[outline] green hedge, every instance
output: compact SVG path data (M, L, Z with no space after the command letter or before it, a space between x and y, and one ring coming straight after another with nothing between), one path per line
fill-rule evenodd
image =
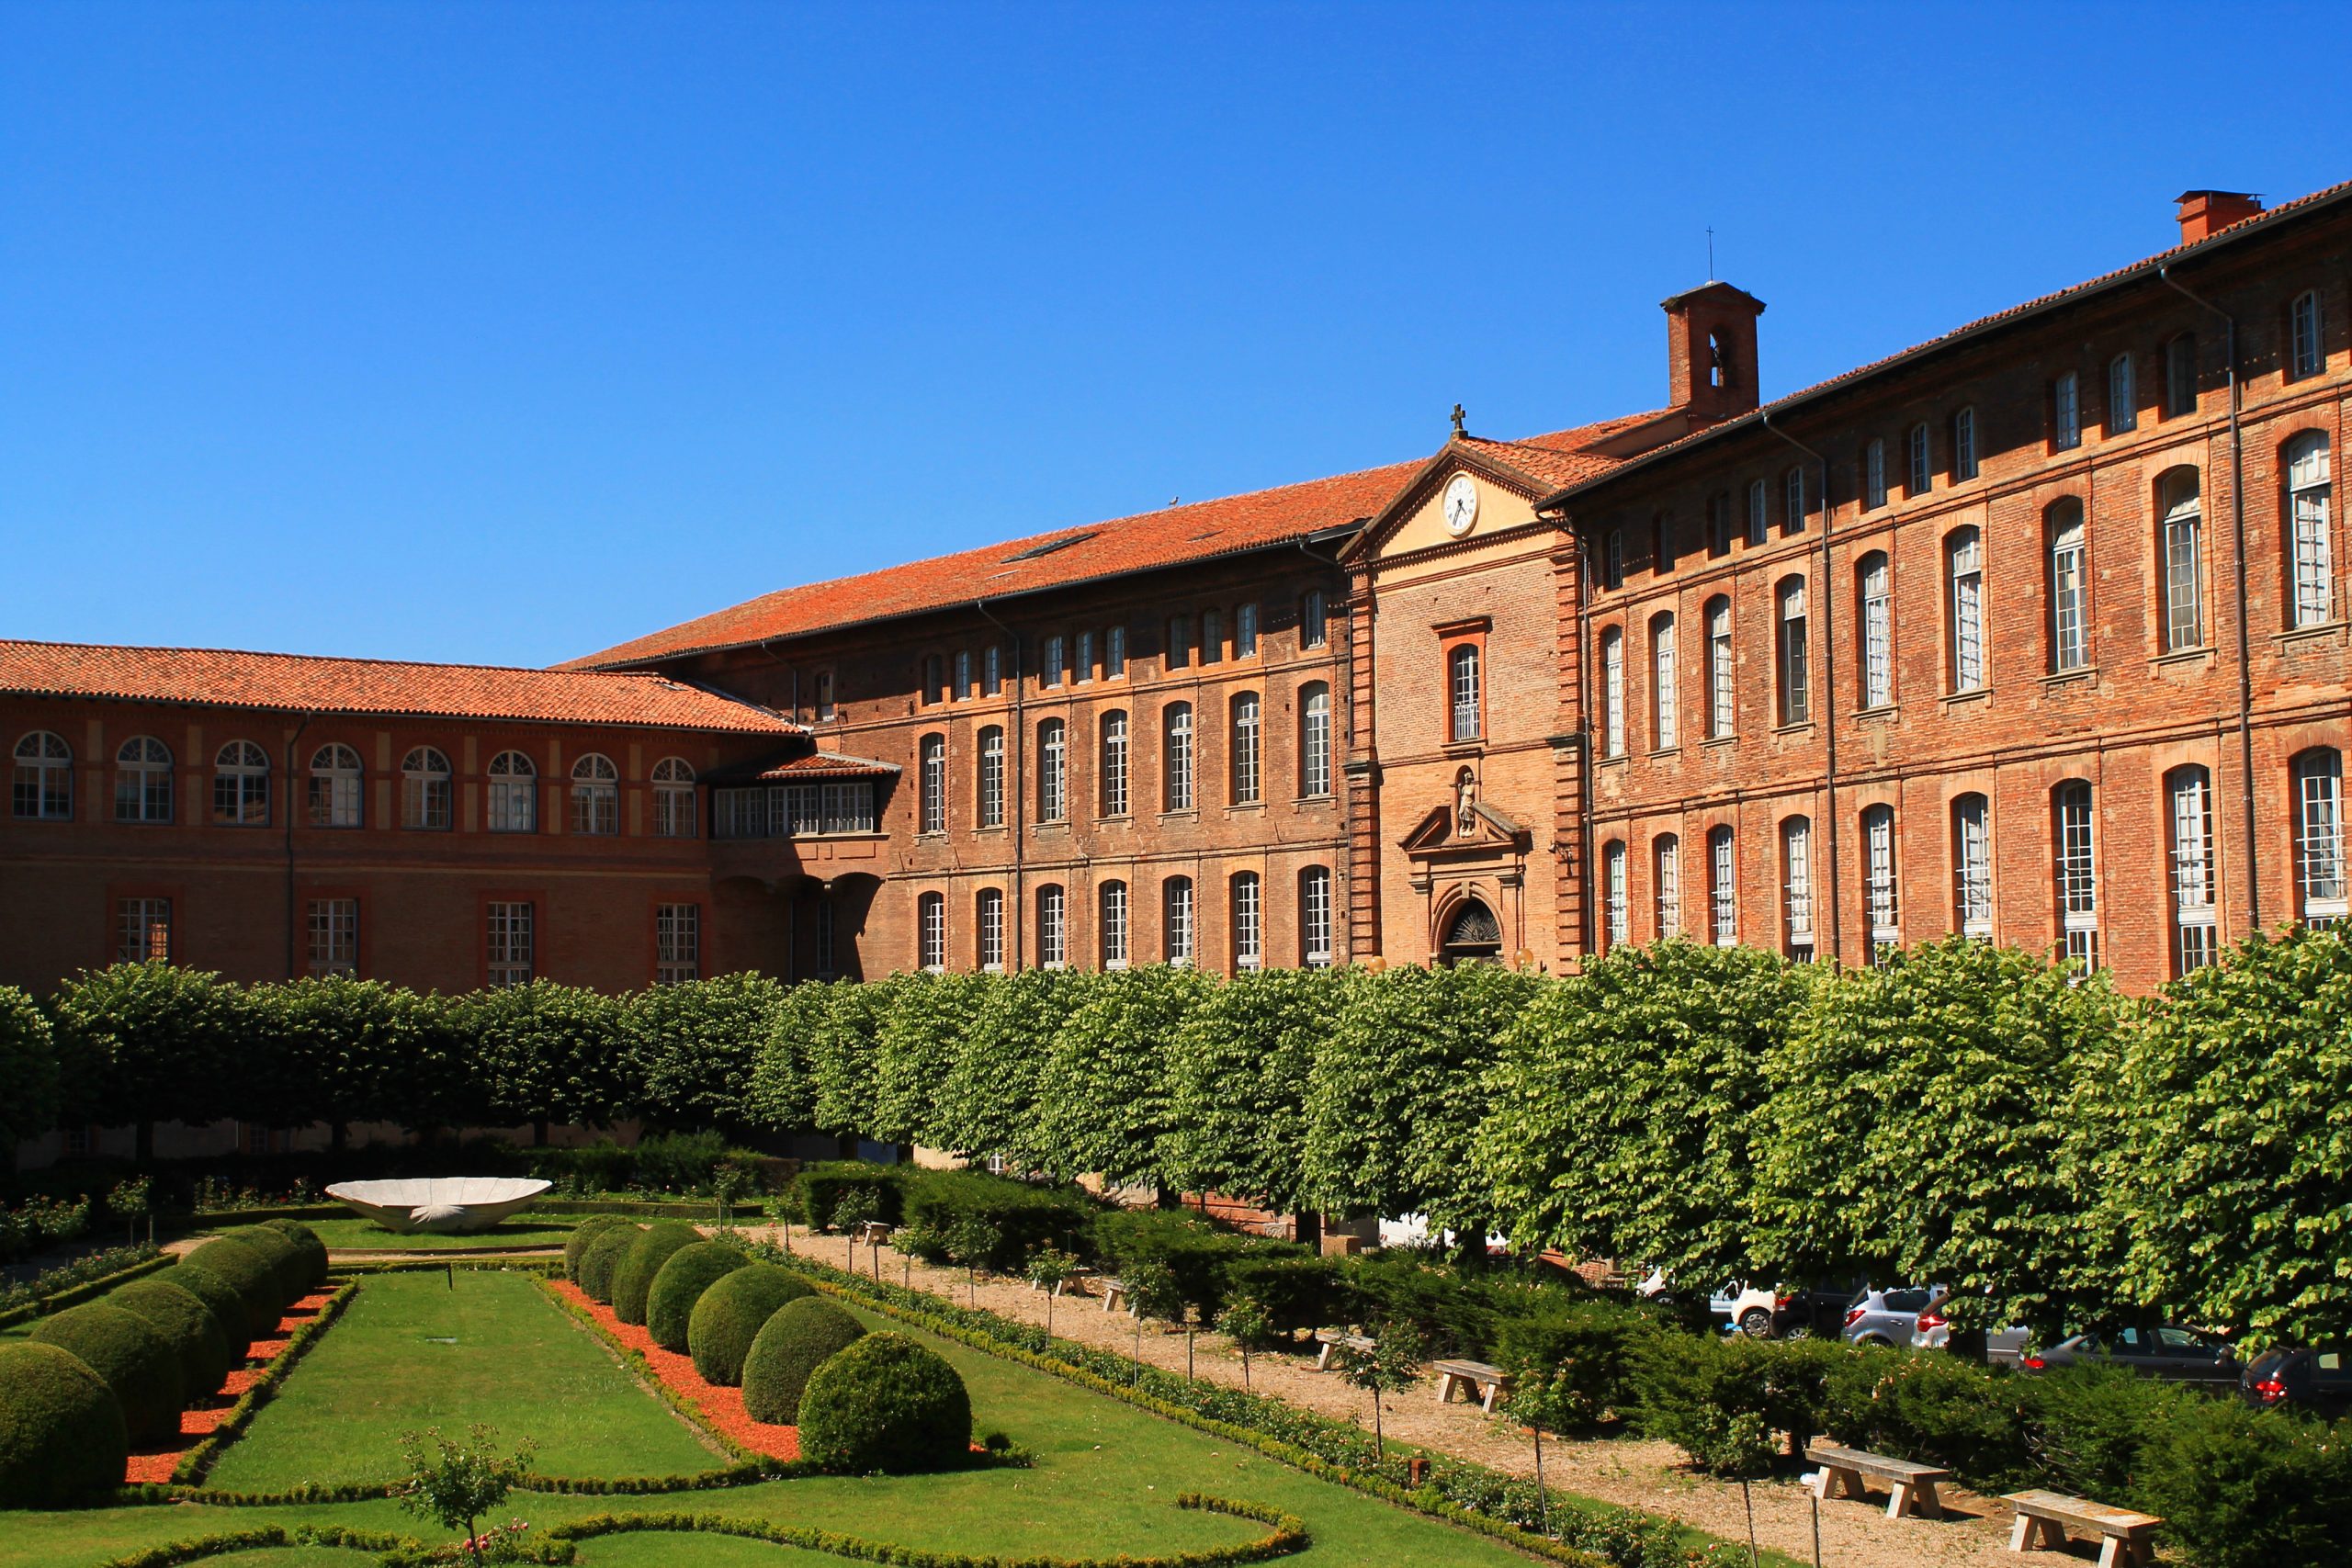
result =
M235 1289L218 1274L197 1269L174 1265L144 1278L174 1285L201 1300L217 1323L232 1367L242 1361L251 1338L244 1303Z
M741 1385L746 1414L758 1422L786 1425L797 1424L808 1380L820 1365L863 1337L867 1330L854 1315L828 1298L808 1294L786 1302L760 1327L741 1365Z
M590 1243L604 1233L627 1223L621 1216L610 1214L591 1215L572 1228L565 1242L563 1250L565 1277L579 1283L582 1261Z
M32 1298L0 1313L0 1331L85 1302L100 1298L119 1285L173 1267L178 1259L143 1244L91 1255L43 1271L32 1280L11 1290L8 1294L39 1292Z
M945 1359L908 1335L886 1331L863 1336L821 1361L810 1371L798 1403L797 1420L802 1456L821 1470L845 1474L916 1473L947 1469L970 1462L971 1405L962 1378ZM797 1312L804 1303L795 1303L778 1316ZM757 1369L761 1352L755 1343L752 1368Z
M811 1294L811 1288L800 1275L772 1264L752 1263L729 1273L709 1287L694 1305L688 1326L688 1348L699 1376L719 1386L740 1386L745 1359L763 1325L788 1303Z
M293 1238L266 1224L238 1227L224 1233L224 1237L261 1254L269 1263L275 1280L281 1310L307 1293L310 1263Z
M271 1258L241 1239L225 1235L207 1240L183 1257L180 1267L211 1274L235 1291L244 1309L246 1339L272 1337L289 1299L282 1292L278 1271Z
M645 1325L655 1342L669 1350L684 1353L688 1349L691 1315L703 1294L724 1276L746 1266L750 1260L739 1247L724 1241L699 1241L673 1251L658 1269L648 1292Z
M185 1287L159 1277L130 1282L104 1298L105 1303L138 1315L163 1335L172 1346L182 1368L184 1393L190 1402L217 1393L241 1355L235 1358L211 1304Z
M700 1243L702 1238L693 1226L678 1222L660 1222L639 1234L621 1255L611 1275L611 1306L621 1323L640 1325L645 1323L649 1297L654 1278L672 1254Z
M1306 1257L1304 1247L1240 1235L1192 1215L1171 1212L1115 1210L1097 1214L1091 1228L1092 1249L1107 1268L1125 1274L1148 1260L1165 1264L1173 1275L1180 1297L1205 1318L1214 1316L1227 1293L1228 1270L1247 1260Z
M300 1261L301 1269L295 1295L297 1299L318 1290L325 1282L330 1268L330 1253L322 1239L306 1224L290 1218L278 1218L264 1222L264 1227L284 1235L293 1246Z
M96 1302L74 1307L43 1321L28 1335L33 1342L54 1346L77 1357L104 1381L120 1405L129 1439L135 1444L173 1436L178 1432L180 1414L187 1403L186 1381L179 1357L170 1340L145 1319L121 1308Z
M874 1193L876 1220L894 1224L903 1217L902 1194L905 1168L857 1161L837 1161L804 1166L796 1177L786 1198L793 1216L812 1228L830 1229L833 1214L842 1196L854 1189Z
M644 1232L638 1226L627 1224L612 1228L594 1237L582 1250L578 1269L574 1276L575 1282L594 1300L608 1305L612 1300L614 1277L621 1263Z
M1037 1248L1048 1246L1083 1255L1090 1250L1091 1229L1102 1211L1102 1201L1074 1188L1045 1188L978 1171L917 1170L902 1180L902 1212L905 1221L942 1237L961 1219L977 1219L995 1227L1001 1238L983 1266L1011 1271Z
M59 1508L94 1501L109 1495L121 1483L130 1445L122 1406L105 1380L66 1348L28 1341L0 1341L0 1508Z

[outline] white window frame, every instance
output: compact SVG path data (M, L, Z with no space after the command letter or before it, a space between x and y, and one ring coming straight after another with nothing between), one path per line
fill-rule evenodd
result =
M665 757L657 761L651 772L652 835L658 837L689 839L698 836L699 819L695 769L681 757Z
M576 834L594 836L616 836L620 830L618 772L608 757L591 752L579 759L572 767L570 789L571 810L571 829Z
M1474 741L1483 734L1480 654L1479 645L1473 640L1455 644L1446 654L1449 701L1448 739L1453 742Z
M364 770L357 751L347 745L330 742L318 748L311 757L306 784L306 818L308 827L329 829L356 829L364 826Z
M1679 748L1679 667L1676 615L1668 612L1653 618L1650 626L1652 693L1652 739L1654 750L1666 751Z
M1163 667L1168 672L1190 668L1192 652L1192 627L1189 615L1178 614L1169 617L1166 625Z
M1333 794L1332 761L1331 697L1329 686L1319 682L1303 688L1300 705L1301 795L1305 798L1322 798Z
M920 894L917 905L918 968L929 973L940 973L945 969L946 953L945 898L943 893L933 891Z
M935 733L922 737L919 743L918 807L920 834L941 834L947 830L947 805L946 736Z
M1068 754L1066 721L1057 718L1045 721L1040 725L1038 745L1038 815L1040 822L1062 822L1068 815Z
M1233 805L1256 805L1262 800L1262 704L1260 693L1244 691L1233 696L1230 712L1231 789Z
M536 833L538 782L535 762L518 750L505 750L492 758L487 773L487 826L491 832Z
M1973 406L1965 406L1952 415L1952 472L1954 482L1964 482L1977 479L1980 470L1975 416Z
M1191 966L1195 957L1194 889L1192 878L1175 875L1163 880L1161 904L1163 956L1166 962L1176 966Z
M356 977L360 903L354 897L309 899L306 910L306 972L313 978Z
M2065 451L2078 448L2082 441L2079 375L2070 369L2056 377L2052 382L2053 450Z
M2054 892L2060 913L2064 956L2081 964L2080 975L2094 973L2099 967L2097 809L2093 788L2086 781L2075 780L2061 784L2053 792Z
M1955 925L1962 936L1989 941L1994 933L1995 909L1993 878L1991 805L1987 795L1970 791L1953 798L1950 811L1952 851Z
M1004 892L1000 888L989 887L979 890L976 898L977 955L979 971L986 973L1002 973L1005 967L1006 954L1004 918Z
M701 905L691 903L658 903L655 913L655 983L661 985L685 983L700 978L701 935ZM827 954L820 951L820 969L829 968Z
M1001 726L989 726L981 730L978 739L977 826L982 829L1001 829L1005 826L1006 736Z
M1332 873L1329 867L1309 865L1300 873L1300 935L1302 964L1308 968L1329 968L1335 963Z
M2346 877L2341 750L2324 748L2303 753L2295 760L2292 770L2296 833L2296 872L2301 919L2312 926L2339 926L2352 911Z
M1880 964L1902 943L1899 897L1898 852L1893 807L1880 803L1866 808L1862 814L1865 863L1864 907L1869 933L1871 962Z
M1789 728L1811 722L1808 587L1803 577L1790 577L1776 586L1777 696L1780 726Z
M1064 686L1066 676L1066 644L1062 634L1052 634L1045 638L1040 681L1045 688L1053 689Z
M1906 494L1911 498L1931 492L1933 481L1932 432L1925 421L1912 425L1906 436Z
M1170 703L1162 709L1163 781L1162 812L1187 812L1195 809L1193 708L1190 703Z
M1809 511L1804 468L1801 465L1793 465L1786 471L1783 482L1783 531L1786 536L1802 532L1806 525Z
M116 961L126 963L170 963L175 953L172 917L172 900L164 897L134 897L116 899Z
M2165 780L2174 931L2174 973L2182 976L2218 962L2219 951L2211 771L2193 763L2173 770Z
M1710 864L1711 922L1713 942L1719 947L1736 946L1738 942L1738 901L1736 832L1726 824L1710 829L1707 839Z
M1656 936L1661 940L1682 935L1680 865L1679 835L1669 833L1657 836L1653 841L1654 918Z
M1122 623L1108 627L1105 632L1104 653L1104 679L1122 679L1125 677L1127 658L1126 644L1126 628Z
M2201 501L2201 475L2195 468L2175 468L2164 475L2159 497L2165 506L2161 527L2162 621L2165 652L2186 651L2204 647L2203 589L2204 558Z
M162 826L175 820L173 754L164 743L153 736L137 736L124 741L116 750L115 822Z
M62 738L47 730L33 730L22 736L14 750L13 817L22 820L66 821L73 818L72 750Z
M2291 438L2286 446L2293 626L2302 628L2333 624L2336 617L2333 526L2331 445L2324 432L2305 431Z
M1234 655L1237 660L1256 657L1259 651L1259 605L1253 601L1238 604L1235 613Z
M1799 816L1783 820L1780 832L1782 862L1783 930L1786 954L1794 962L1812 962L1817 954L1818 934L1815 924L1809 818Z
M1603 756L1610 759L1625 755L1625 710L1623 635L1622 626L1604 627L1600 636L1603 702Z
M1221 611L1212 608L1202 611L1200 618L1200 637L1198 646L1201 664L1204 666L1223 662L1223 618Z
M1000 645L992 643L982 649L982 696L993 697L1001 694L1003 682L1003 654Z
M216 824L243 827L266 827L269 822L270 765L267 754L257 743L241 739L225 742L215 753L213 784L213 819Z
M2106 428L2110 437L2136 430L2138 423L2135 362L2132 355L2127 352L2115 355L2109 363L2107 376L2108 397Z
M1972 525L1954 529L1945 541L1951 634L1950 662L1951 690L1957 694L1984 690L1989 679L1984 614L1984 575L1981 531Z
M1877 510L1888 504L1889 491L1883 438L1873 437L1865 445L1863 460L1864 479L1864 504L1866 510Z
M2086 669L2091 665L2087 598L2086 526L2084 510L2078 502L2060 502L2051 528L2049 551L2050 665L2052 673L2066 673Z
M1630 926L1627 847L1622 840L1612 840L1603 847L1603 877L1604 953L1631 944Z
M2290 345L2288 379L2298 380L2319 374L2324 369L2324 321L2320 295L2316 289L2305 291L2295 298L2290 308Z
M1044 968L1059 970L1068 964L1067 891L1060 884L1047 884L1039 888L1037 897L1038 959Z
M485 968L487 987L497 988L529 984L535 975L536 931L536 908L530 901L490 901L485 906Z
M1076 635L1074 677L1075 684L1091 684L1094 674L1095 634L1091 630L1082 630Z
M1329 638L1328 602L1323 590L1308 590L1303 597L1301 622L1301 646L1303 649L1321 649L1327 646Z
M1732 607L1727 596L1713 601L1709 611L1709 690L1710 738L1725 739L1736 734L1736 678Z
M1125 969L1129 964L1129 888L1125 881L1113 880L1102 884L1098 892L1098 929L1100 961L1105 970Z
M1894 672L1893 617L1890 559L1884 552L1872 552L1861 560L1860 586L1862 663L1861 677L1861 706L1868 711L1892 706L1894 700Z
M454 773L447 755L433 746L413 747L402 759L402 805L401 826L404 830L447 831L454 823Z
M1255 872L1242 872L1231 878L1231 915L1235 968L1252 971L1262 965L1262 880Z
M1749 481L1747 493L1747 520L1746 541L1749 547L1758 547L1766 543L1769 537L1769 490L1765 479L1757 477Z
M1130 777L1131 737L1129 715L1125 710L1112 710L1102 716L1098 737L1101 815L1107 818L1126 818L1130 813Z

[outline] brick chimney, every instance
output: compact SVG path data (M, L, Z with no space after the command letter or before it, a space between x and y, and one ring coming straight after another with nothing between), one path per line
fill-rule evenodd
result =
M2176 198L2182 244L2194 243L2230 225L2259 214L2263 209L2260 199L2252 194L2202 189L2185 192Z
M1755 409L1759 401L1756 321L1766 308L1762 302L1730 284L1717 281L1670 298L1661 303L1668 318L1670 406L1709 422L1729 418Z

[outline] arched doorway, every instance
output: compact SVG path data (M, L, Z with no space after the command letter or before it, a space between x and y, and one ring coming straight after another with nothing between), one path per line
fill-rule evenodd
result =
M1464 900L1449 918L1440 950L1441 960L1446 964L1478 963L1499 964L1502 959L1502 932L1498 918L1482 900L1472 897Z

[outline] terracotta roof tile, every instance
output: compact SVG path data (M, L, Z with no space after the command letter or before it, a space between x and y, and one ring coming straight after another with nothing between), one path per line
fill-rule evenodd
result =
M765 707L657 676L377 660L225 650L62 644L0 639L0 694L87 697L299 713L390 715L609 725L748 733L798 734L801 728Z
M898 764L838 753L814 752L763 767L753 776L762 781L797 782L805 779L894 777L903 771Z

